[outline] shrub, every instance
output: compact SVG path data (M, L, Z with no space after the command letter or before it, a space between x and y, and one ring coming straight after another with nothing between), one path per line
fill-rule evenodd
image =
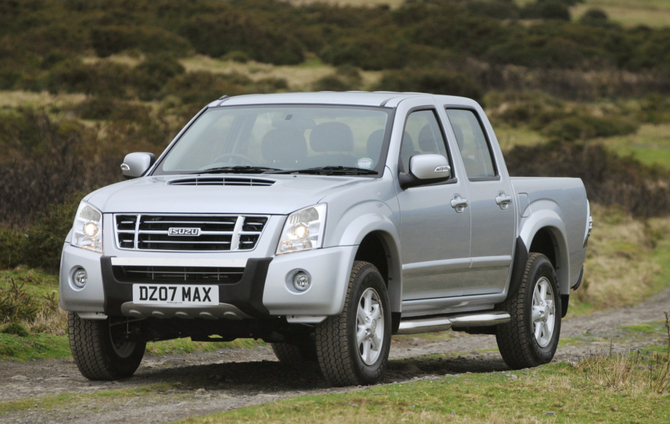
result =
M318 80L314 82L312 88L316 91L344 91L351 90L352 87L335 74L323 77Z
M396 69L403 66L407 57L410 53L409 45L405 42L396 40L392 40L369 34L361 33L354 36L341 37L334 42L325 47L320 54L323 60L336 66L345 65L357 66L363 69L370 70Z
M111 182L106 170L101 164L111 154L99 150L100 146L95 138L87 142L92 133L79 124L66 120L54 122L45 113L27 110L16 116L12 116L0 121L0 127L4 127L0 139L7 154L0 159L0 197L3 201L0 211L0 226L9 226L19 229L24 228L37 217L39 213L47 213L50 204L62 202L67 194L79 190L89 190L97 184Z
M226 61L232 61L240 63L246 63L251 60L250 56L246 53L241 51L231 51L221 57L221 60Z
M37 219L27 231L23 251L24 258L23 263L32 267L41 268L47 271L57 271L59 267L62 248L66 237L72 226L77 208L82 197L83 193L73 193L62 203L57 203L50 205L48 213L39 215Z
M527 4L520 12L520 17L527 19L541 19L570 21L570 16L569 5L567 2L560 0L541 0L534 3Z
M6 279L9 286L6 290L0 287L0 323L22 320L31 320L35 318L40 308L38 302L25 291L23 283L17 284L13 278L7 277ZM19 328L18 324L5 328L4 333L9 328L18 332L11 334L23 335L27 335L25 328Z
M13 229L0 227L0 269L10 269L19 265L20 265L20 261L24 259L22 252L24 237L22 233Z
M195 103L204 105L220 97L225 94L230 95L242 94L253 92L249 87L254 83L247 77L237 73L227 74L215 74L204 71L196 71L183 74L174 78L166 85L162 91L162 95L173 94L180 98L183 103Z
M204 54L214 57L220 57L232 51L243 52L256 61L283 65L298 64L303 61L303 48L299 40L292 35L289 28L281 28L276 24L265 22L254 13L235 9L222 6L218 13L196 15L181 24L179 31L193 46L198 53Z
M105 57L131 49L138 49L146 53L154 54L160 52L168 52L178 55L184 55L191 48L189 42L182 37L159 28L151 27L108 26L92 28L90 35L92 45L99 57Z
M606 12L601 9L597 8L591 8L585 12L580 19L580 23L587 25L592 25L597 26L601 25L606 24L608 20L608 16Z
M150 56L132 70L132 83L136 90L141 100L152 100L156 98L165 84L171 79L186 72L184 68L173 56L162 54Z
M11 322L0 332L7 334L11 334L16 335L22 337L27 337L29 334L25 327L20 324L15 322Z
M53 93L63 92L91 94L114 97L126 97L130 95L133 80L131 69L127 66L112 62L103 62L87 65L78 60L66 60L53 67L46 77L44 84L49 91Z
M667 216L670 212L670 187L667 183L670 178L670 172L665 169L648 167L631 157L621 157L607 149L602 144L584 143L559 143L554 142L532 147L526 146L516 146L506 154L506 163L511 176L564 176L577 177L583 180L590 201L605 206L620 205L636 217L645 218L657 216Z
M595 132L593 128L578 117L568 117L566 118L551 122L542 132L545 135L552 140L561 141L572 141L580 139L585 140L595 136Z
M391 71L385 72L381 80L376 86L376 90L393 91L420 92L464 96L480 101L482 97L482 93L480 89L467 75L440 70L432 69L415 70L407 69L396 71Z
M585 140L595 137L610 137L618 135L626 135L631 134L637 131L638 125L630 120L619 116L599 117L590 116L583 113L582 114L571 116L554 121L547 125L542 132L552 140L563 141Z

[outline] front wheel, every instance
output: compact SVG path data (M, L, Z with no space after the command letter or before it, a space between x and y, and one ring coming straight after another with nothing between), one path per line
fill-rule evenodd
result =
M497 343L502 357L509 367L513 369L529 368L547 363L551 361L557 349L561 324L561 298L556 274L552 265L546 256L538 253L531 253L528 259L521 284L517 292L509 298L501 305L503 310L507 311L511 317L511 322L497 326L496 335Z
M114 380L132 376L139 366L145 351L146 343L125 340L124 336L128 329L129 323L110 317L104 320L83 320L74 312L69 312L68 317L69 340L72 353L75 362L82 375L91 380Z
M383 278L375 266L367 262L356 261L352 268L343 312L337 316L329 317L316 328L316 348L320 367L324 376L329 383L336 386L374 384L381 378L387 364L390 347L391 333L391 314L386 286Z

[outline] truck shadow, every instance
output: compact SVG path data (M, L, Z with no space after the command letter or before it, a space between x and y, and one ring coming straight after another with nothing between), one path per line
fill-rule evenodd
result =
M289 391L310 391L330 388L322 375L317 362L288 364L265 360L257 362L243 362L177 366L167 365L141 367L132 379L126 380L131 386L152 384L162 387L158 390L196 391L202 388L206 391L223 391L244 394L270 394ZM435 357L419 357L391 360L381 384L388 384L431 376L438 376L468 373L480 373L510 370L497 353L492 352L447 358Z

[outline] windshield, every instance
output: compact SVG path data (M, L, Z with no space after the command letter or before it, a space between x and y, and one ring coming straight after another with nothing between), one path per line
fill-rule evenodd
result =
M296 172L332 174L375 175L383 169L386 150L384 141L391 123L392 109L348 106L296 105L279 105L275 106L229 107L212 108L206 111L196 120L173 146L155 170L154 175L196 173L287 173Z

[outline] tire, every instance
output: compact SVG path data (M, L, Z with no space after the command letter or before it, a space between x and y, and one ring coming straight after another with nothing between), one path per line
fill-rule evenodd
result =
M279 361L283 363L292 363L315 362L317 361L316 348L313 341L310 341L303 344L277 343L271 343L272 349Z
M91 380L116 380L132 376L139 366L145 351L146 343L142 342L128 342L114 343L112 329L113 319L109 318L102 320L83 320L75 312L68 312L68 325L70 346L75 363L83 376Z
M392 330L391 315L386 285L381 275L375 266L367 262L356 261L352 268L343 311L340 315L329 317L316 327L315 335L317 355L321 371L328 382L334 386L360 385L375 384L382 376L387 365Z
M513 369L529 368L541 365L551 361L557 349L561 325L561 299L557 276L551 263L546 256L538 253L531 253L528 258L519 290L502 304L501 308L509 313L511 317L511 322L497 326L496 337L500 353L508 366Z

